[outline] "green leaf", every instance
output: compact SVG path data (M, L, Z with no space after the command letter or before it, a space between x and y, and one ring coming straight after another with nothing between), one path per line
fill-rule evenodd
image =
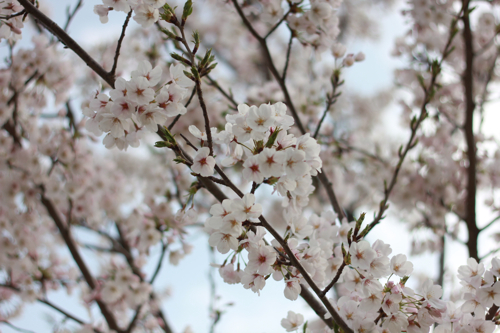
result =
M191 69L191 73L193 74L194 78L199 79L200 79L200 75L196 67L194 66L192 66Z
M167 143L169 142L163 141L158 141L156 142L155 142L154 146L158 148L164 148L166 147L170 148L171 144Z
M189 16L190 15L191 15L193 10L192 7L192 0L188 0L185 4L184 6L182 18L182 21L185 22Z
M180 55L175 53L172 53L170 54L172 58L185 64L188 66L191 66L191 62Z
M212 49L210 48L206 53L202 61L201 62L201 67L205 67L209 62L209 60L211 56Z
M270 135L268 140L265 146L265 147L270 148L273 146L276 140L278 135L281 130L280 128L276 128L276 130Z

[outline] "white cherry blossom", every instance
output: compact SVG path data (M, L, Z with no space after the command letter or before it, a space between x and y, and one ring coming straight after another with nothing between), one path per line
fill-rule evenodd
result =
M193 159L193 164L191 167L192 171L199 174L204 177L212 176L214 174L215 160L212 156L209 156L210 151L208 147L204 147L199 149L196 155Z

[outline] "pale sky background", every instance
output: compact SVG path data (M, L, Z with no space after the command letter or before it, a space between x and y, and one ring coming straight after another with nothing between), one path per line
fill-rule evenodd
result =
M155 285L160 288L171 288L173 295L163 303L163 309L175 332L181 332L188 324L197 333L208 332L211 322L208 313L210 298L210 288L208 278L210 260L206 235L196 232L189 236L188 241L194 245L193 253L182 260L177 267L170 265L167 258ZM235 303L230 307L222 307L226 311L216 329L217 333L228 333L233 332L244 333L285 332L279 322L291 310L304 314L307 319L317 319L315 315L302 300L292 302L283 297L284 284L269 279L266 286L259 296L241 285L226 285L215 271L215 280L217 293L220 297L218 304ZM399 64L390 54L394 39L406 30L398 9L380 16L381 38L372 42L360 42L348 46L349 52L363 51L366 55L366 60L345 71L346 89L354 89L368 94L389 87L393 80L393 71ZM102 40L111 40L118 37L125 17L124 13L110 12L110 22L103 25L92 11L94 4L102 4L97 0L84 0L84 7L80 10L69 29L70 35L87 49L93 44ZM392 245L393 254L401 253L410 254L409 236L404 225L387 219L374 229L369 238L371 242L379 238ZM46 306L35 303L25 307L24 314L11 322L22 328L38 333L51 332L53 326L47 319L47 314L59 320L63 317ZM68 296L63 292L49 293L49 300L84 320L89 318L84 308L79 305L76 296ZM437 256L423 255L411 259L415 264L416 272L424 272L431 276L437 274ZM53 18L61 25L65 21L66 5L74 6L75 1L51 0L45 2L50 4ZM448 259L457 258L453 262L464 264L467 257L465 249L460 245L451 245L447 247ZM485 130L492 134L497 132L496 122L485 122ZM100 262L87 260L94 271L98 270ZM7 333L16 332L0 323L0 331ZM145 270L152 272L156 259ZM137 26L136 22L131 20L129 30ZM23 43L29 41L29 36L25 34ZM6 50L0 47L0 55ZM480 211L478 214L481 219L484 214ZM158 247L152 253L158 253Z

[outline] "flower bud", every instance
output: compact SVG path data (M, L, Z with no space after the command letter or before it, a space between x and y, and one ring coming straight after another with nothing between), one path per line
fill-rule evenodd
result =
M354 63L355 60L352 54L350 54L346 56L343 61L344 66L349 67L351 67Z
M332 53L335 58L339 58L343 57L346 51L346 47L343 45L339 43L336 43L332 48Z
M358 52L354 58L355 61L357 62L361 62L365 60L365 54L363 52L359 52L359 54Z

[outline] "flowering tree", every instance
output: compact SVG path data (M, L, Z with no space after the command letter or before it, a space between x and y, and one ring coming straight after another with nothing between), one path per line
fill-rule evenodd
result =
M0 314L0 323L8 325L26 303L39 302L61 313L82 332L172 332L167 315L160 309L161 295L152 288L166 255L174 266L192 250L185 237L196 228L208 233L208 242L219 254L217 266L221 279L259 294L272 279L283 285L284 297L293 301L301 297L318 315L305 322L303 315L290 311L281 323L286 331L319 332L424 332L494 332L500 319L500 260L491 257L499 248L479 247L479 236L499 237L496 220L482 221L477 218L479 192L487 197L482 208L498 216L500 208L498 201L500 151L496 139L482 133L492 86L498 78L497 0L472 6L468 1L409 1L404 14L411 23L409 31L397 40L393 53L408 64L396 73L398 99L408 139L402 144L388 139L382 116L390 101L387 92L368 100L342 87L345 70L364 60L364 53L347 53L347 39L373 25L366 13L370 6L390 3L323 1L236 1L168 3L164 0L105 0L93 10L105 24L110 11L123 12L123 32L116 42L86 52L66 31L82 2L69 12L65 28L57 25L38 8L38 0L4 0L0 9L0 36L11 51L0 74L1 178L0 223L0 301L11 306ZM369 242L366 238L389 212L413 229L426 228L432 232L430 238L413 244L415 252L430 250L440 254L439 276L412 283L413 265L404 254L392 255L391 238ZM77 289L86 307L99 309L99 315L88 323L47 299L47 292ZM461 242L469 253L455 275L460 284L442 300L445 267L445 242ZM39 32L28 50L17 45L28 22ZM82 252L85 247L100 255L103 263L96 276ZM152 247L161 247L161 255L153 272L144 271ZM92 143L101 142L108 149L128 151L123 154L103 153ZM98 240L98 244L74 236L84 230ZM144 29L126 31L131 18ZM139 158L132 152L140 145L148 157ZM73 60L67 58L61 44L76 56ZM80 108L75 108L75 99L84 97ZM364 213L375 210L372 220Z

